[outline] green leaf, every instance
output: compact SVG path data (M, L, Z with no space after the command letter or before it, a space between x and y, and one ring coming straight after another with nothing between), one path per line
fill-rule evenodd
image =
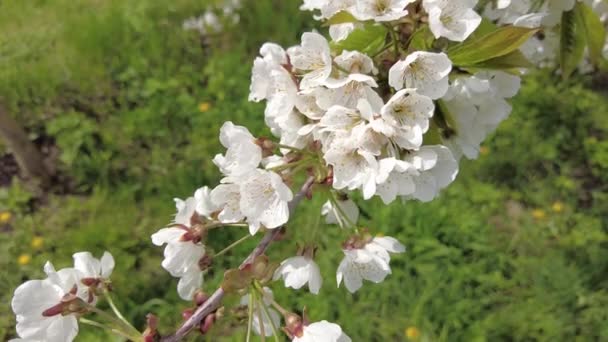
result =
M461 66L471 66L501 56L507 55L516 50L539 30L535 28L528 28L509 26L505 26L495 30L478 38L475 38L449 48L447 52L454 65Z
M503 70L507 69L528 68L534 67L534 64L531 63L520 50L516 50L508 54L481 62L471 66L472 68L487 69L499 69Z
M347 50L351 51L355 50L360 51L369 55L373 55L377 52L381 50L385 43L386 37L388 32L386 27L381 25L375 25L370 23L365 25L361 28L355 30L344 40L332 43L332 48L339 53L343 50Z
M419 50L426 51L430 50L435 39L433 35L428 26L423 26L415 31L412 36L409 47L412 51L417 51Z
M579 7L575 7L575 9L563 13L561 22L560 33L560 65L563 79L567 79L577 67L584 57L584 52L586 44L584 24L581 19L583 16L577 15L576 10Z
M603 57L602 52L606 39L606 30L599 16L587 5L584 3L580 2L576 4L575 10L579 17L578 19L582 24L585 33L588 49L589 47L589 55L591 60L594 65L598 65L600 61Z
M358 21L352 14L346 11L340 11L329 19L324 23L324 26L336 25L337 24L349 23Z

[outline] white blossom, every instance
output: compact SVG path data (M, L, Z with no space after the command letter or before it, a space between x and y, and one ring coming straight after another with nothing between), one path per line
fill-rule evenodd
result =
M395 133L391 138L401 147L407 149L417 149L422 143L423 134L427 132L429 128L429 119L433 116L435 108L433 102L429 97L418 94L415 89L403 89L396 93L381 110L382 117L395 127Z
M12 309L16 316L17 323L16 328L17 334L24 340L38 340L50 342L69 342L75 339L78 332L78 324L76 314L69 311L64 304L70 304L64 300L87 300L85 294L77 289L82 278L82 274L77 269L69 268L56 271L49 261L44 268L48 278L41 280L30 280L19 286L15 291L11 303Z
M416 88L418 93L429 97L433 99L437 99L443 96L447 92L449 83L448 76L452 68L452 64L446 54L420 51L417 51L407 56L404 60L399 61L392 66L389 71L389 84L398 91L404 88Z
M290 48L288 52L292 65L297 69L305 72L300 84L300 89L309 89L323 84L325 80L329 77L332 71L332 59L328 42L322 35L314 32L307 32L302 35L302 40L301 45Z
M183 300L191 300L198 288L202 285L203 279L203 271L200 266L199 263L206 253L205 247L196 237L197 232L192 230L193 226L199 219L199 215L208 213L201 213L197 212L197 208L207 212L210 205L210 194L208 188L204 187L197 190L194 197L190 197L184 201L179 199L175 199L177 211L172 225L161 229L151 236L154 245L159 246L166 245L164 252L164 258L161 264L163 268L169 272L172 276L180 278L178 285L178 293Z
M273 172L264 170L254 170L240 185L240 209L243 215L247 217L247 221L249 225L250 232L253 236L261 226L271 229L280 227L288 221L289 217L289 213L288 202L292 200L293 194L289 188L283 181L279 175Z
M423 6L429 16L429 27L435 38L444 37L453 41L463 42L481 23L481 17L473 10L478 0L423 0Z
M115 266L115 262L113 256L107 251L103 254L101 259L97 259L89 252L80 252L73 255L75 269L81 272L84 278L88 278L108 280Z
M296 256L287 259L282 262L275 272L274 276L274 280L281 278L283 278L285 286L295 289L299 289L308 284L309 291L314 294L318 294L322 284L322 279L319 267L312 258L305 256Z
M222 173L236 177L249 172L258 166L262 159L262 149L257 145L253 136L244 126L237 126L229 121L223 124L220 130L220 141L223 146L227 148L225 155L217 154L213 160L215 164L219 167Z
M351 338L344 333L339 325L325 321L322 321L304 325L300 336L296 336L291 340L294 342L350 342Z
M257 57L254 61L251 80L250 89L249 100L252 101L258 102L264 99L269 99L271 96L271 81L270 77L272 72L283 69L282 65L287 64L287 54L281 46L273 43L265 43L260 49L260 53L261 57Z
M390 253L401 253L405 251L405 247L393 238L387 237L380 238L376 237L366 243L361 247L348 247L343 250L345 256L338 267L337 276L337 282L339 287L343 279L345 285L349 292L354 293L362 286L364 279L376 283L382 282L391 272L389 264L390 260Z
M384 22L397 20L407 15L408 11L404 8L408 5L416 0L357 0L353 15L358 19L363 21L368 20L374 20L378 22Z
M427 146L422 146L419 151L412 152L407 156L406 161L413 165L417 169L418 173L413 179L415 184L415 192L410 196L421 201L427 202L435 198L441 190L454 181L458 172L458 164L450 150L446 147L441 145L431 145Z

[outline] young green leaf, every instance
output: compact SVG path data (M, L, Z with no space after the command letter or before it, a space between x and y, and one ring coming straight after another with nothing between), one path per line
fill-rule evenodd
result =
M520 50L516 50L508 54L481 62L471 66L471 68L486 69L498 69L503 70L510 69L527 68L531 68L535 65L531 63Z
M582 2L578 2L576 6L575 10L579 17L578 19L582 24L584 30L589 51L589 56L593 64L598 65L602 58L602 52L606 39L606 30L598 15L589 6Z
M332 43L332 48L338 52L345 50L353 51L355 50L360 51L369 55L373 55L382 49L386 39L386 36L388 32L386 27L381 25L376 25L369 23L371 24L366 24L361 28L356 29L344 40Z
M357 20L353 15L346 11L340 11L329 19L324 23L324 26L328 26L333 25L347 23L356 22Z
M449 48L447 52L454 65L461 66L471 66L498 57L507 55L516 50L539 30L535 28L528 28L509 26L505 26L497 29L480 37L462 43Z
M586 44L584 24L582 20L582 16L577 14L577 6L573 10L562 13L560 40L560 65L562 73L562 77L565 79L569 77L583 59Z

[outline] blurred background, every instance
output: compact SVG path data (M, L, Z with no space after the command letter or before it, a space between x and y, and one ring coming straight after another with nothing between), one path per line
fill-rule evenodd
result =
M0 123L6 128L10 120L34 143L25 153L34 159L34 170L19 169L16 148L9 149L4 139L0 145L0 341L14 337L14 319L9 303L15 288L25 280L41 277L44 262L51 259L57 267L70 266L72 253L86 249L98 256L107 249L117 261L113 279L118 305L138 327L143 327L146 313L153 312L161 318L161 331L167 332L181 321L181 311L192 305L177 298L176 280L161 268L162 249L152 246L149 235L169 223L175 210L172 199L189 197L198 186L216 184L221 176L210 158L222 151L218 138L219 126L227 120L246 126L256 135L269 135L263 124L263 105L247 102L251 67L260 45L268 40L288 47L299 42L300 33L318 26L309 13L297 11L301 1L267 0L244 1L238 13L221 16L214 30L196 20L213 1L176 0L170 1L29 0L0 2ZM547 70L527 75L521 92L513 101L513 114L483 146L479 160L462 162L459 178L439 199L427 204L412 202L384 206L379 200L361 202L367 225L407 244L408 252L393 259L393 274L382 284L365 286L354 295L335 287L335 270L341 257L333 227L323 237L319 260L325 280L320 297L284 289L279 282L273 287L278 301L298 310L305 306L313 320L336 321L357 341L608 341L608 88L608 75L576 76L565 82ZM297 213L289 238L295 242L275 245L268 254L280 258L295 253L295 243L305 238L307 227L318 221L320 203L314 200ZM192 336L193 341L242 341L245 330L238 312L226 310L226 317L204 337ZM225 268L236 265L256 241L252 241L218 261L207 277L204 289L210 292L216 287ZM76 341L110 341L116 338L83 326ZM209 243L219 249L243 234L235 230L215 234ZM39 182L31 181L38 162Z

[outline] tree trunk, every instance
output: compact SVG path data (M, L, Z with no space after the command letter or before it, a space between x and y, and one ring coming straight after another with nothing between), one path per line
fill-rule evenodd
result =
M37 181L42 188L48 187L50 181L50 173L44 163L43 156L33 143L28 138L26 133L23 129L9 114L4 105L0 102L0 138L3 139L6 145L15 158L21 170L28 179Z

